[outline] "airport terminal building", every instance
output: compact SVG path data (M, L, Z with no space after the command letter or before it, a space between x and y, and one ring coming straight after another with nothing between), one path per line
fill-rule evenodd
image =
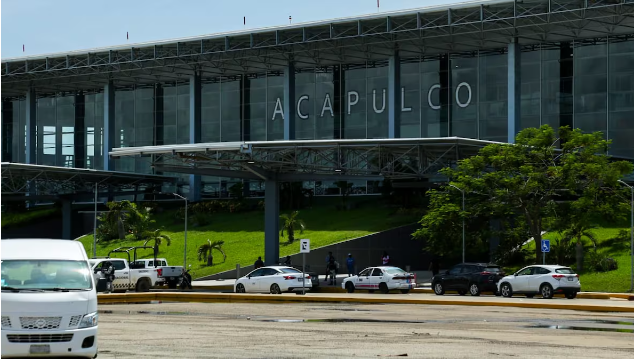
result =
M611 155L634 160L634 0L507 0L473 2L348 18L147 43L2 60L2 161L153 174L152 156L109 158L112 149L161 145L287 141L290 146L304 140L360 140L461 138L511 143L520 129L548 124L554 127L567 125L587 131L602 131L612 142ZM222 176L182 176L178 190L193 199L228 196L228 188L239 179ZM316 196L338 193L332 181L305 181L303 186L314 189ZM354 180L356 194L369 194L379 192L376 180ZM250 181L248 186L254 195L263 189L263 182Z

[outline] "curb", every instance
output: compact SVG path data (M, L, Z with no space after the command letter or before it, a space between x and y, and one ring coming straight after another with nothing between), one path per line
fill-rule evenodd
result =
M624 300L634 301L634 295L625 293L610 293L588 292L581 292L577 294L577 298L582 299L595 299L608 300L611 298L626 299ZM235 289L230 285L217 285L213 286L198 286L194 287L194 290L222 291L232 291ZM318 287L318 288L311 290L312 293L347 293L347 291L340 287ZM422 288L415 288L410 291L410 293L415 293L432 294L434 293L432 289ZM564 294L555 294L554 297L559 298L563 298ZM493 292L483 292L482 295L493 295ZM155 288L159 289L170 290L165 286ZM446 291L451 294L458 293L455 291Z
M245 294L174 292L156 292L152 293L104 294L98 295L98 304L132 303L145 303L153 301L213 303L219 302L226 303L238 302L243 303L310 303L314 302L333 303L339 303L344 302L355 303L438 305L485 306L554 309L601 312L625 312L634 313L634 307L566 303L568 304L549 303L545 302L541 303L480 301L428 299L394 298L361 298L341 296L337 297L325 297L289 295Z

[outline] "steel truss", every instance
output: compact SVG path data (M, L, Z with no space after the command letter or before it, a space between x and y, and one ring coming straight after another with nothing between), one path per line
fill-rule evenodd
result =
M113 149L109 155L113 158L127 156L146 157L156 171L260 180L299 181L307 181L333 179L355 179L378 180L387 178L394 179L429 179L435 177L442 168L455 165L459 159L474 155L482 147L493 142L451 137L445 138L410 139L344 140L315 140L280 142L247 142L239 144L231 143L226 146L217 143L187 145L159 146Z
M3 93L19 97L31 86L43 91L71 91L94 88L112 80L119 85L172 81L198 72L206 76L223 76L283 68L290 61L295 62L297 68L384 59L398 48L403 56L416 56L475 50L485 48L503 47L516 37L523 44L563 41L580 38L631 35L634 31L634 0L513 0L506 2L484 2L444 8L432 8L280 27L251 32L247 31L161 42L45 56L9 59L2 62L1 71Z
M137 191L146 187L160 186L167 183L174 183L175 179L163 176L138 174L80 169L35 165L7 163L2 163L1 171L2 177L1 188L3 200L14 197L27 196L32 199L42 198L71 197L86 194L94 194L96 184L99 192L122 193L133 191Z

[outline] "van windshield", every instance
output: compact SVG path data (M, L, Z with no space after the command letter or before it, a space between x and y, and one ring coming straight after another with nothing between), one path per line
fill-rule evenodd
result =
M53 290L57 291L70 290L92 290L92 280L88 266L87 261L57 260L2 260L1 278L2 288L16 290L26 289L33 290Z

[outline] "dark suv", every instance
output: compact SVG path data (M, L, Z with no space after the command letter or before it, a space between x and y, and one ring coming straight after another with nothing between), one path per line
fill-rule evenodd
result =
M495 264L481 263L464 263L456 265L444 273L440 273L432 278L432 288L436 295L442 295L447 291L457 291L460 295L464 295L468 292L473 296L479 296L481 292L497 292L497 283L504 275L502 268Z

